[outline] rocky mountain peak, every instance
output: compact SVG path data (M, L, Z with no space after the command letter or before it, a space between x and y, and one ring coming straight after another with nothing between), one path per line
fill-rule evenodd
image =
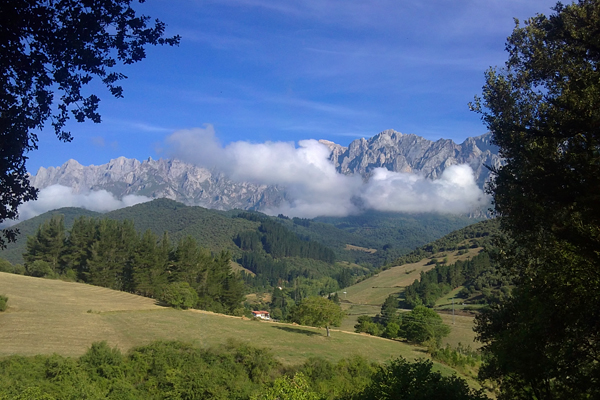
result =
M119 198L131 194L141 195L153 198L167 198L187 204L217 209L262 209L279 205L286 196L285 190L276 186L260 185L247 182L236 182L219 173L174 159L149 159L142 161L120 157L100 166L83 166L75 160L70 160L59 167L40 168L35 176L30 176L31 184L40 189L51 185L58 184L71 187L75 193L83 193L92 190L107 190ZM445 139L433 141L411 134L404 134L391 129L381 132L367 140L363 138L355 140L346 147L327 140L319 140L331 150L330 158L339 173L350 175L360 173L366 180L376 167L398 172L414 172L433 179L439 178L445 169L453 165L468 163L472 168L478 183L482 188L489 175L489 170L483 165L498 166L501 162L496 149L490 142L491 134L468 138L461 145Z

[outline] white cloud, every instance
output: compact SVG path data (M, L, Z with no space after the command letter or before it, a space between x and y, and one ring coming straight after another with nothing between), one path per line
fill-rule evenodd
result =
M466 213L470 211L476 206L484 204L484 195L481 189L477 186L471 167L464 164L451 166L444 171L439 179L431 180L415 174L399 173L380 168L375 169L372 177L366 185L361 195L366 207L382 211L421 212Z
M5 221L4 227L10 226L22 221L29 219L46 212L52 210L65 207L77 207L99 212L106 212L122 208L145 202L152 200L145 196L129 195L125 196L120 200L110 193L105 190L96 191L80 194L74 194L72 188L60 185L52 185L39 191L37 200L24 203L19 208L19 219L14 221Z
M278 207L264 210L268 213L312 218L320 215L341 216L359 213L365 209L372 209L384 211L465 213L483 204L485 196L476 183L471 168L467 165L452 166L446 169L439 180L431 180L415 174L393 172L382 168L376 169L367 183L359 176L338 174L333 163L328 159L330 152L326 146L315 140L301 140L297 148L293 142L276 142L254 143L239 141L223 146L219 141L211 124L202 128L177 131L167 138L168 155L208 168L216 168L236 180L269 185L285 186L288 196L285 202Z

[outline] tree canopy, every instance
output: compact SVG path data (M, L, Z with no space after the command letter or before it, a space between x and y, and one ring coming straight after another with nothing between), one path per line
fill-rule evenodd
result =
M120 64L132 64L145 58L147 45L177 45L180 37L164 38L165 24L157 19L151 24L149 16L138 16L131 6L132 0L111 0L101 1L79 0L15 0L2 2L0 9L2 20L0 27L0 46L2 53L0 60L0 156L0 222L18 217L18 205L36 198L37 190L31 186L26 175L27 152L37 149L38 137L35 131L44 128L49 121L59 141L72 141L72 135L64 129L71 116L78 122L89 120L99 123L101 119L98 109L100 98L95 94L84 94L83 88L96 77L101 80L114 97L123 97L123 89L117 83L127 77L115 68ZM4 246L4 239L15 240L15 232L6 229L0 237L0 247Z
M494 197L495 210L508 237L501 245L501 263L505 270L518 276L517 289L510 299L493 306L478 319L477 331L490 357L481 372L483 377L498 380L502 398L520 399L593 398L600 396L600 252L600 92L600 2L592 0L581 0L567 6L558 3L550 16L538 15L516 26L506 45L509 56L504 69L488 69L482 98L472 104L473 109L481 113L506 164L494 171L493 181L489 188Z
M327 336L330 336L329 328L332 326L339 326L343 318L344 314L340 306L333 301L323 297L310 297L305 299L291 311L291 321L304 325L319 327L325 327L327 331Z
M379 368L372 380L363 391L354 396L354 399L369 400L437 400L488 400L483 391L472 390L464 380L456 376L444 376L439 372L432 371L433 363L428 360L419 360L411 364L401 357Z

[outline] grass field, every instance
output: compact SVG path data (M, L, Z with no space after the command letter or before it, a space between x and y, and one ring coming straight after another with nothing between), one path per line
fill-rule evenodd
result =
M457 255L458 251L439 253L415 263L407 264L390 268L354 285L339 291L338 294L341 300L346 303L349 309L349 305L376 305L381 306L387 297L391 294L398 294L402 292L406 286L411 284L420 277L420 273L435 268L434 264L426 265L433 259L442 260L447 257L450 264L460 260L465 260L473 257L481 251L480 247L475 249L469 249L465 254Z
M159 306L151 299L89 285L0 273L0 293L9 296L7 312L0 313L0 356L17 354L28 355L56 353L67 356L78 356L84 353L94 341L106 340L111 346L118 346L122 351L157 340L181 340L201 346L219 345L231 338L270 348L279 360L288 364L301 362L311 356L320 356L333 361L356 354L381 362L401 355L410 359L427 356L423 349L390 340L334 330L331 338L327 338L323 329L256 321L198 311L180 311ZM438 365L439 370L450 372L449 368Z
M443 260L448 257L448 263L453 263L459 260L463 261L478 255L482 248L469 249L465 254L457 255L458 251L441 253L436 254L419 262L391 268L352 286L338 292L343 310L348 314L343 321L339 329L353 333L357 318L361 315L374 316L380 312L381 305L390 294L399 294L409 285L419 278L422 271L427 271L435 267L435 264L425 265L433 259ZM459 343L476 348L481 345L474 341L475 335L473 331L474 317L467 315L457 315L453 318L449 313L452 309L452 299L455 298L455 308L459 313L465 306L455 297L462 287L459 287L438 300L435 309L446 311L440 313L443 320L451 329L450 335L443 340L443 344L449 344L455 347Z
M425 259L417 263L411 264L407 264L389 269L381 272L365 280L338 292L340 299L348 304L367 305L376 305L380 306L390 294L395 294L399 293L407 286L420 277L420 272L428 270L434 267L434 265L425 265L429 260Z

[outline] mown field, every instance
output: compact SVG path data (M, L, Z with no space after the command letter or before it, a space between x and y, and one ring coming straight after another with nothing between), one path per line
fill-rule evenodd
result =
M157 340L180 340L207 347L224 343L230 338L251 343L256 346L270 348L279 360L287 364L299 363L312 356L319 356L333 361L356 354L381 362L400 356L412 359L428 356L423 349L395 341L335 330L330 338L325 337L325 330L314 328L249 320L194 310L182 311L159 306L151 299L89 285L0 273L0 293L9 296L8 310L0 315L0 357L15 354L26 355L58 353L67 356L81 356L94 341L106 340L111 346L118 346L122 351ZM449 368L439 365L439 369L450 372Z

